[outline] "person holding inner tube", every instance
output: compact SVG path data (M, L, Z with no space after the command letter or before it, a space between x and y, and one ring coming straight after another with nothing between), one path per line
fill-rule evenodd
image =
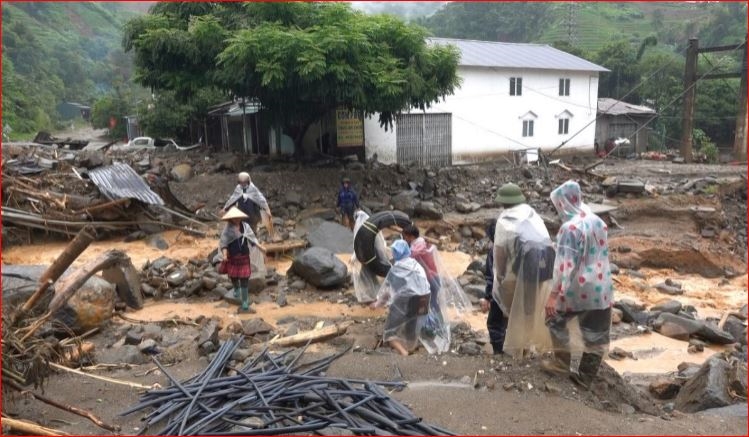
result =
M388 305L389 310L384 329L384 341L400 354L406 356L417 347L419 336L419 332L428 315L430 298L430 288L426 273L420 264L410 256L411 252L408 243L404 240L396 240L391 247L394 261L377 296L377 300L370 305L372 309Z
M341 224L347 227L353 231L355 221L354 218L354 212L361 207L356 193L351 186L350 178L344 177L341 182L341 187L338 191L336 209L341 217Z

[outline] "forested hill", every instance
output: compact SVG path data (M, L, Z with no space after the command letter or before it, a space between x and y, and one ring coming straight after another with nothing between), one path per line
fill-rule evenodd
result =
M121 45L121 25L136 13L130 5L110 2L2 2L2 117L4 126L10 126L14 134L33 133L41 129L54 129L58 123L56 106L65 100L92 105L97 98L111 90L115 85L128 87L131 81L132 63L129 55L124 54Z
M435 13L427 17L416 18L416 22L430 29L436 36L507 42L536 42L549 43L565 41L587 52L595 52L611 41L623 39L638 45L644 38L655 35L661 45L683 46L690 36L698 37L702 45L728 44L743 40L747 31L746 2L511 2L452 2L443 6Z

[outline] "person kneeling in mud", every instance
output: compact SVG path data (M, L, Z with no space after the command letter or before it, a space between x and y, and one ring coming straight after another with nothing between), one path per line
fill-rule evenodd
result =
M394 263L387 275L375 302L371 304L371 309L387 305L389 310L384 329L384 341L402 355L407 356L418 344L419 331L428 314L430 298L430 288L425 271L417 261L410 257L410 249L408 243L403 240L396 240L391 247Z

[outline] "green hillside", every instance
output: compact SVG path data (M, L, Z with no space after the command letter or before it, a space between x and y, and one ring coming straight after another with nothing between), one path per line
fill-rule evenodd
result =
M121 25L135 13L125 10L116 2L41 2L13 3L2 2L2 44L3 126L10 126L14 135L33 133L41 129L54 129L59 122L56 106L65 100L91 105L95 99L117 86L129 86L132 67L130 56L124 54L121 45Z

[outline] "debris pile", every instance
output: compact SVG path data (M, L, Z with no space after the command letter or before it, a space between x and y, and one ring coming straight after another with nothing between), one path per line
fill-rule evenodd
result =
M381 435L385 433L399 435L453 435L449 431L423 422L402 404L391 398L381 386L402 387L406 384L326 377L324 373L333 361L346 352L309 362L300 362L304 349L293 355L293 350L274 356L265 350L255 357L246 358L244 367L233 376L225 375L227 364L243 340L239 337L225 342L207 368L200 374L181 382L172 377L162 365L155 361L162 371L172 382L171 386L162 390L152 390L143 395L140 402L121 414L126 415L149 408L154 408L144 419L148 429L163 422L163 426L154 435L287 435L293 433L319 432L324 435Z

